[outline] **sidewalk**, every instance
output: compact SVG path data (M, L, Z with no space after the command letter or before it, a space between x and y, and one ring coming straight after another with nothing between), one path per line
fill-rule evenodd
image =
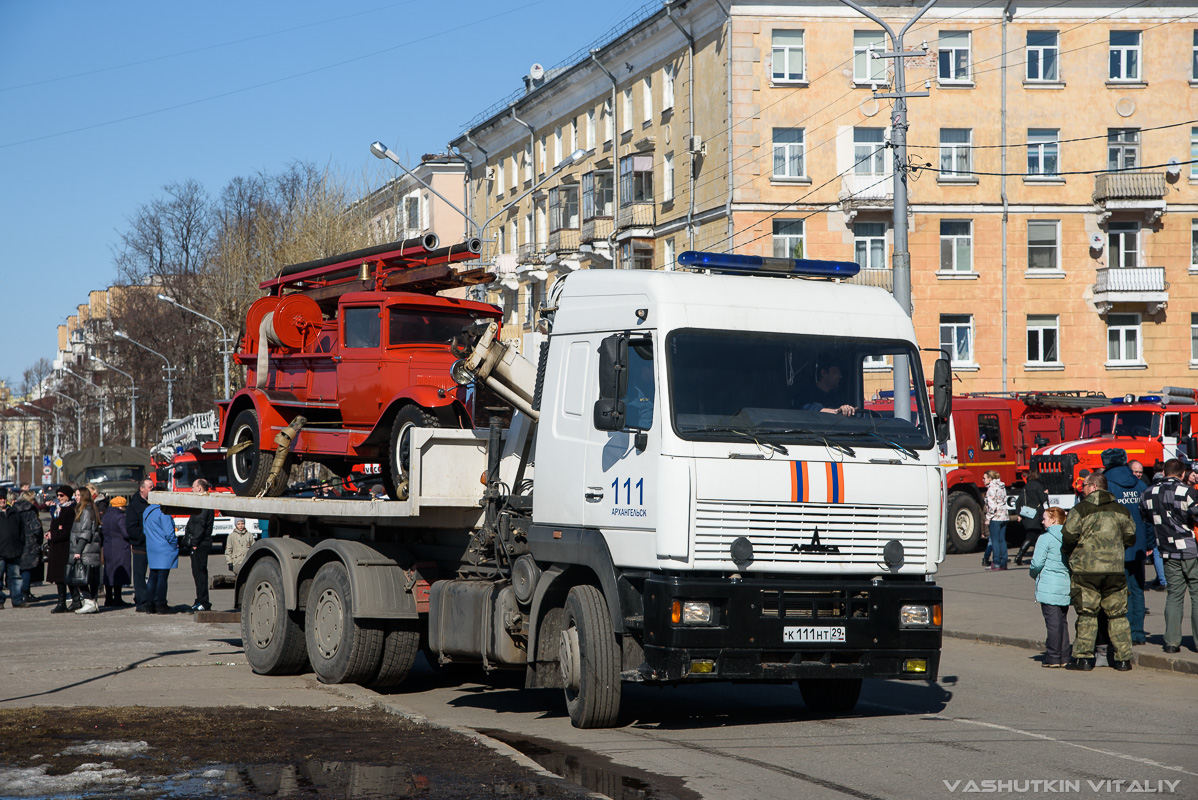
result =
M1039 605L1034 598L1034 581L1029 577L1027 566L1017 567L1012 560L1007 571L987 571L981 565L981 554L948 555L935 578L944 591L944 633L946 637L968 639L1023 648L1043 652L1045 629ZM1164 654L1163 649L1165 592L1146 591L1146 605L1151 613L1144 619L1149 644L1134 647L1132 662L1136 668L1158 669L1198 675L1198 658L1190 632L1189 603L1187 597L1180 654ZM1071 633L1076 619L1071 610L1069 617Z

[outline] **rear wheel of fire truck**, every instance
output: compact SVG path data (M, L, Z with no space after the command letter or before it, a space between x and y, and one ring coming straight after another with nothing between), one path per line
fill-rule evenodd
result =
M559 647L559 664L562 676L568 713L574 726L580 728L598 728L615 726L621 698L620 651L603 595L596 587L584 585L572 588L567 598Z
M373 688L382 688L398 686L407 678L420 651L420 639L419 626L416 620L385 621L382 628L383 638L381 659L374 676L364 683Z
M382 465L384 487L392 500L403 500L408 498L408 474L407 467L409 463L411 430L416 427L440 427L437 418L416 405L406 405L398 411L394 420L386 464Z
M243 448L225 458L230 485L238 496L256 496L262 492L266 485L271 463L270 454L262 452L259 434L258 417L253 409L245 409L237 415L231 427L232 432L229 441L230 450L242 444Z
M337 561L323 565L317 572L311 585L305 616L305 629L308 658L320 682L332 684L364 682L372 677L381 664L383 641L383 630L377 627L369 627L354 621L349 579L345 566Z
M972 553L979 549L981 541L981 508L969 493L959 491L951 494L948 506L948 544L952 551L959 553Z
M286 608L282 579L278 564L271 558L263 558L255 562L243 586L241 608L243 646L248 661L255 673L267 675L292 674L303 670L307 661L303 630L295 615Z
M798 684L802 698L809 710L818 714L838 714L850 712L857 704L863 684L862 678L850 678L816 679L799 679Z

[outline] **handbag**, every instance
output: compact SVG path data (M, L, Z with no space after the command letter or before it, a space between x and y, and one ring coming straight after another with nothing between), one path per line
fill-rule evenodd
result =
M72 559L67 565L65 569L65 583L69 586L89 586L92 572L92 568L84 564L81 559Z

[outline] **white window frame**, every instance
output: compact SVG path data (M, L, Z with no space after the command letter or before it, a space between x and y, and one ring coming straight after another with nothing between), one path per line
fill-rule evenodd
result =
M1062 364L1061 355L1059 315L1040 315L1028 314L1026 318L1027 346L1027 366L1058 366ZM1050 330L1055 352L1055 358L1049 359L1045 357L1047 334Z
M675 198L675 193L674 184L675 180L674 155L671 151L663 155L662 202L672 202Z
M664 240L663 247L663 269L669 271L676 269L676 246L674 237L669 237Z
M854 260L862 270L883 270L888 268L887 227L886 223L870 222L857 222L853 224L854 242ZM876 232L879 227L881 232Z
M1190 140L1191 150L1190 178L1193 180L1198 179L1198 127L1192 127Z
M853 131L853 173L861 175L884 175L889 173L887 160L886 129L882 128L863 126L854 126ZM881 131L881 141L876 141L872 139L859 141L859 134L863 134L867 131ZM866 154L866 148L870 148L870 152Z
M1111 30L1109 34L1108 73L1108 81L1113 82L1142 82L1143 66L1142 55L1143 35L1142 31ZM1134 45L1122 44L1116 45L1113 40L1117 34L1135 34L1136 40Z
M885 34L882 30L859 31L854 31L853 48L853 79L855 84L875 86L887 83L887 60L882 58L874 59L869 56L870 51L885 52Z
M776 29L771 32L771 82L775 84L806 83L805 54L805 32L801 29Z
M1141 255L1143 251L1142 233L1143 229L1139 222L1133 222L1122 221L1107 223L1107 267L1112 268L1138 268L1141 264Z
M553 136L553 159L552 166L555 167L563 161L563 127L559 125L555 129Z
M1042 274L1047 273L1053 273L1062 271L1061 255L1060 224L1059 220L1036 220L1027 220L1027 268L1029 272ZM1032 237L1033 228L1043 230L1051 227L1053 234L1053 242L1051 250L1053 266L1049 267L1039 267L1033 266L1033 247L1037 248L1037 251L1048 251L1047 245L1037 243L1033 246Z
M938 176L942 179L951 180L972 179L972 128L940 128L939 172ZM945 132L959 132L964 130L965 136L965 142L945 142ZM962 157L964 161L964 170L956 169Z
M774 128L772 132L773 138L773 166L772 179L793 179L806 177L805 142L805 128ZM798 172L792 172L791 168L797 158ZM798 141L785 141L789 138Z
M939 242L940 240L939 274L945 275L974 274L973 241L973 219L941 219L939 223L940 227ZM967 227L967 233L945 233L945 225L964 223ZM945 263L945 245L948 244L951 264L946 268ZM961 263L961 249L963 243L965 247L965 253L968 263L963 267Z
M1059 129L1036 129L1028 129L1027 153L1027 176L1035 178L1059 178L1060 172L1060 158ZM1050 171L1047 165L1051 158L1055 163L1055 168Z
M939 318L939 341L942 349L948 349L950 356L950 362L953 367L976 367L975 346L974 318L972 314L941 314ZM966 332L965 346L967 351L959 356L958 347L958 333L961 329ZM946 331L949 335L946 342Z
M542 176L546 174L547 150L547 146L546 135L542 134L539 138L539 145L538 149L539 153L539 167L538 175Z
M1060 82L1060 72L1059 31L1052 31L1027 31L1026 60L1027 69L1024 76L1028 82L1047 83ZM1031 44L1031 36L1036 35L1052 35L1052 44ZM1052 76L1046 75L1045 60L1046 56L1050 56L1052 64ZM1033 75L1033 68L1039 74Z
M1198 272L1198 218L1191 219L1191 256L1189 268L1189 272Z
M648 124L653 120L654 106L652 88L652 75L646 75L642 81L643 124Z
M621 128L621 133L627 133L632 131L633 125L633 87L627 87L623 92L623 124Z
M421 209L421 198L419 192L412 192L403 197L402 217L400 226L403 238L408 238L415 235L419 235L420 231L419 225L422 218ZM415 211L416 226L412 227L413 207Z
M530 141L524 148L524 162L523 178L525 182L531 182L534 177L533 150L533 146Z
M568 134L569 147L565 151L564 155L567 156L572 154L578 150L578 128L576 120L571 120L567 125L569 133Z
M1198 364L1198 312L1191 312L1191 348L1190 365Z
M511 182L510 189L514 194L516 190L519 182L520 167L519 169L519 156L516 151L513 151L511 155L512 164L510 174Z
M938 54L937 63L938 82L942 84L967 84L972 83L971 31L944 30L939 32ZM964 70L962 75L957 62L964 53ZM949 77L944 76L946 60L948 65Z
M1198 28L1193 31L1192 53L1191 64L1191 81L1198 81Z
M1138 313L1112 313L1107 314L1107 355L1106 366L1138 366L1144 364L1143 355L1142 316ZM1116 358L1111 358L1111 348L1114 344L1118 351ZM1129 347L1135 351L1129 358Z
M592 108L587 112L586 131L586 144L588 152L595 149L597 145L596 136L596 110Z
M1142 154L1141 147L1141 128L1108 128L1107 146L1108 152L1107 171L1127 171L1134 170L1140 167Z
M615 124L613 113L614 108L610 99L606 99L603 104L601 115L603 119L604 139L604 143L609 143L613 141Z
M673 109L675 102L674 91L675 93L675 68L673 63L666 63L663 68L663 84L662 89L663 93L662 112Z
M772 250L774 257L785 258L806 258L805 239L805 224L803 219L781 219L775 218L772 222Z
M505 177L504 158L501 157L497 159L496 166L496 174L497 178L496 183L496 195L501 196L504 194L506 185Z
M534 229L533 224L534 216L531 207L525 217L523 244L528 245L533 244L533 238L532 238Z

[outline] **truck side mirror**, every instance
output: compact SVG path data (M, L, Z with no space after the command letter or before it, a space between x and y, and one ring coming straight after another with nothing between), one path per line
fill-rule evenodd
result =
M1196 460L1198 460L1198 438L1191 436L1185 439L1186 452L1188 460L1192 463Z
M943 358L938 358L934 366L934 410L936 418L936 433L938 443L945 443L949 437L952 402L952 373L950 360Z
M628 375L628 340L624 334L614 334L601 341L598 349L599 359L599 397L594 406L594 425L597 430L610 431L622 431L625 426L626 411L624 399L627 391Z

